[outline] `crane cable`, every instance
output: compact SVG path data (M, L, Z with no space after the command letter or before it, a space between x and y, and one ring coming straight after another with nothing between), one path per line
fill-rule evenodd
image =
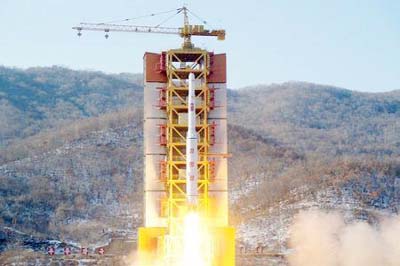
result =
M190 14L196 18L204 24L207 24L208 22L199 16L195 14L195 13L188 9L187 10Z
M213 23L210 24L209 21L206 20L201 17L192 11L188 9L187 9L190 14L197 19L202 23L205 25L208 25L208 27L214 27L215 29L215 24Z
M177 12L168 17L164 20L155 26L157 28L161 26L163 24L170 20L177 15L182 12L183 9L181 7Z
M160 12L148 14L149 15L144 15L136 17L129 18L117 20L108 21L106 22L98 23L99 25L104 24L116 23L121 22L126 22L135 20L143 18L153 17L156 16L170 13L174 12L173 14L162 21L155 26L157 28L164 24L183 11L183 8L176 8L174 9ZM187 7L186 9L189 14L190 14L198 20L205 25L209 23L208 22L189 9Z
M178 8L176 13L175 13L158 24L154 27L159 27L163 24L170 20L177 15L183 11L183 8ZM209 23L204 19L199 16L189 9L187 8L185 9L194 17L199 20L199 21L205 25Z
M107 24L121 22L125 22L139 19L143 18L152 17L160 15L169 13L178 11L179 13L181 9L182 8L177 8L179 9L174 9L166 11L156 13L152 13L147 15L144 15L136 17L129 18L117 20L115 20L99 23L100 24Z

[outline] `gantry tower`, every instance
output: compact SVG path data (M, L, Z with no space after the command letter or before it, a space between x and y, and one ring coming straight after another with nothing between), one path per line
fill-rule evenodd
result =
M183 26L179 28L121 25L102 23L83 23L75 28L80 36L83 30L105 31L107 39L111 31L176 34L184 38L181 48L172 49L159 53L145 52L144 59L144 199L145 204L144 219L144 227L139 228L138 239L138 248L143 266L154 265L174 265L174 257L182 251L181 241L183 218L188 209L186 198L186 133L188 129L188 77L191 72L195 75L196 129L198 142L197 151L199 155L197 164L198 176L197 187L199 196L197 210L201 214L202 223L206 224L212 236L210 251L210 266L233 266L235 259L234 229L228 225L227 119L226 84L226 55L213 53L193 46L191 36L213 36L223 41L225 37L225 30L206 30L203 25L190 25L188 17L188 9L184 7L176 10L177 14L182 13L184 18Z

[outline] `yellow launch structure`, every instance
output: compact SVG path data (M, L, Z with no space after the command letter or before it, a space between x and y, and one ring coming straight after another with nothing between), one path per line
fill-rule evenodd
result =
M184 38L183 47L160 53L145 53L144 58L144 153L145 157L144 178L144 227L139 228L138 235L139 266L216 266L235 266L235 231L228 223L227 136L226 75L226 55L213 53L193 46L190 36L214 36L221 40L225 38L225 30L206 30L203 25L189 25L188 9L184 7L176 10L184 15L184 26L178 29L142 26L132 26L108 24L83 24L75 29L81 34L81 30L103 30L107 35L111 31L147 32L177 34ZM197 183L198 203L196 207L188 206L186 186L187 181L186 170L187 165L186 154L186 135L188 128L188 98L189 90L188 80L190 72L194 74L195 116L195 127L197 134L197 147L198 159L197 164L198 178Z
M215 55L205 50L193 48L173 49L161 54L146 53L144 58L145 72L145 120L144 124L145 164L145 227L139 229L139 253L145 255L142 261L151 261L150 265L157 265L152 259L166 258L167 263L174 264L184 248L184 220L188 212L185 175L186 165L186 139L188 107L187 103L188 89L187 81L189 73L194 73L196 80L196 129L199 141L198 146L199 159L197 166L199 175L198 184L199 201L196 211L199 215L201 230L206 231L209 246L201 251L209 254L203 254L210 263L201 266L234 266L235 248L234 229L228 226L227 157L226 88L226 54Z

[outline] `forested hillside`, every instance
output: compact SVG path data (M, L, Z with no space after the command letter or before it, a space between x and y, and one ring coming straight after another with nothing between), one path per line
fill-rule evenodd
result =
M239 124L267 135L275 137L278 141L289 144L303 151L318 151L332 155L338 155L350 153L356 154L360 153L382 155L399 154L400 144L399 138L400 126L400 91L388 93L362 93L334 87L298 82L290 82L265 86L258 86L229 91L229 111L231 124ZM80 118L91 117L131 106L136 107L142 106L142 85L141 76L129 74L109 75L100 72L82 71L75 71L60 67L42 68L34 68L23 70L0 67L0 121L3 125L0 130L0 145L5 145L14 138L31 136L45 129L52 128Z
M360 154L391 155L400 153L400 95L398 90L388 93L362 93L339 88L308 83L291 82L278 85L260 86L231 91L229 104L231 123L244 125L255 130L275 137L279 140L305 152L309 151L327 154L333 156L347 154Z
M2 67L0 65L0 147L6 145L11 139L22 138L33 135L44 129L55 127L80 118L96 116L130 105L141 105L142 92L141 81L138 75L121 74L117 75L107 75L101 72L85 71L75 71L61 67L41 68L31 68L24 70Z
M13 228L34 237L52 238L79 243L103 243L113 233L122 231L134 233L142 221L142 141L142 106L143 94L139 75L108 75L100 72L76 71L58 67L21 70L2 67L0 71L0 122L3 126L0 130L1 147L0 152L0 224L5 228ZM229 162L231 221L238 229L238 245L253 247L260 243L272 251L286 249L287 229L297 211L309 208L338 209L344 212L352 219L362 219L372 223L385 213L397 213L400 206L400 91L372 94L307 83L292 82L265 86L259 86L228 91L229 127L229 150L233 155ZM4 237L0 229L0 250L14 248L16 241L11 237Z

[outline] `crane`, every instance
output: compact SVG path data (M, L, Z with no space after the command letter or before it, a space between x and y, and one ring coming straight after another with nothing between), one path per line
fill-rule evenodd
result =
M188 13L191 13L197 17L198 17L185 6L172 10L176 12L173 16L179 14L183 14L183 26L178 28L168 27L159 27L163 22L155 26L129 25L118 24L112 23L80 23L79 25L71 28L78 31L79 38L82 34L82 31L98 31L105 32L105 38L108 38L110 32L125 32L148 33L169 34L174 35L178 35L183 38L183 43L182 48L186 49L190 49L195 48L191 41L191 36L200 36L217 37L217 40L225 40L225 30L221 29L217 29L209 30L204 28L204 25L197 24L193 25L189 23L189 18ZM155 14L151 14L148 16L154 16L159 14L168 13L172 11L166 11ZM122 20L125 21L132 20L137 18L128 19ZM168 20L173 17L169 17ZM205 23L207 22L203 21Z

